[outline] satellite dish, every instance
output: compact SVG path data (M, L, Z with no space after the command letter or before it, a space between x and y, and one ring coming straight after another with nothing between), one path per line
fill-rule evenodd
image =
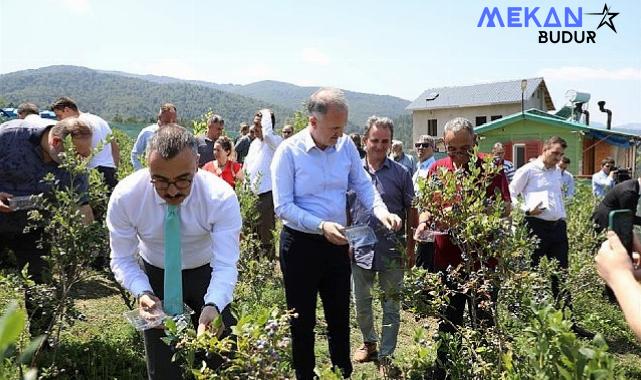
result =
M576 90L568 90L565 94L566 100L567 98L570 103L586 103L590 101L591 96L589 93L574 91Z

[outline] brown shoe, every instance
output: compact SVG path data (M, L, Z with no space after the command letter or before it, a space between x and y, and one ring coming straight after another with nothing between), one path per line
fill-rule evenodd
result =
M378 353L377 350L376 342L365 342L361 347L356 350L353 357L353 361L359 363L363 363L377 360Z

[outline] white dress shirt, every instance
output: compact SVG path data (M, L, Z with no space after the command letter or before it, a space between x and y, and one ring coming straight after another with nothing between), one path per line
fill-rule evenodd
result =
M516 171L512 180L509 186L513 204L517 204L517 195L523 195L525 203L522 207L525 210L532 208L540 203L546 208L542 213L533 217L549 221L554 221L566 218L566 213L564 207L561 172L556 165L549 169L545 167L541 158L537 159L524 165Z
M116 167L112 152L111 142L106 143L107 139L113 132L106 121L98 116L90 113L80 113L79 119L87 123L92 130L92 149L95 149L100 143L104 144L101 150L94 155L88 165L89 168L94 168L99 166L115 168Z
M322 234L318 227L322 221L335 222L346 226L346 195L348 190L353 190L366 209L372 209L377 218L382 213L387 213L387 209L380 196L375 189L370 176L366 173L356 147L348 135L341 136L335 145L322 150L315 145L308 127L283 142L276 152L271 167L274 205L276 215L283 220L284 225L299 231L312 234Z
M209 263L212 268L212 277L204 299L205 303L212 302L221 310L231 302L238 272L236 267L239 256L239 238L241 223L239 204L233 189L221 179L207 171L199 170L194 177L190 193L178 208L181 224L182 269L196 268ZM164 269L164 220L167 204L157 193L152 183L149 170L145 168L134 173L119 182L110 199L107 214L107 223L110 235L111 257L111 268L118 282L135 295L152 289L147 276L138 264L135 254L139 251L141 257L150 264Z
M593 194L599 198L603 198L606 194L615 184L613 178L612 178L602 170L592 175L592 186Z
M270 166L276 150L279 145L283 140L281 136L275 135L270 122L262 126L263 138L262 140L257 137L252 141L247 155L244 160L244 168L248 174L247 178L250 182L252 191L258 194L262 194L272 190L272 184ZM266 113L265 117L270 117Z

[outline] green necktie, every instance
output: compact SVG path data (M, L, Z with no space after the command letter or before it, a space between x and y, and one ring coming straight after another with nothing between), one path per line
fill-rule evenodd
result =
M182 278L181 251L180 218L175 205L167 205L167 212L165 217L164 228L165 237L164 244L165 249L164 262L164 299L163 301L165 314L174 315L183 313Z

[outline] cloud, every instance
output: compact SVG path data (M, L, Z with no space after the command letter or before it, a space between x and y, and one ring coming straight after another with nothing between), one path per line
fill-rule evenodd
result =
M64 6L70 10L75 12L78 13L87 13L90 9L90 7L89 0L63 0L62 2Z
M331 62L328 56L319 50L315 48L304 48L301 53L303 62L310 63L320 65L327 65Z
M569 67L551 68L545 68L538 71L537 75L548 79L573 81L594 80L641 80L641 69L629 67L615 70L609 69L575 66L567 66Z

